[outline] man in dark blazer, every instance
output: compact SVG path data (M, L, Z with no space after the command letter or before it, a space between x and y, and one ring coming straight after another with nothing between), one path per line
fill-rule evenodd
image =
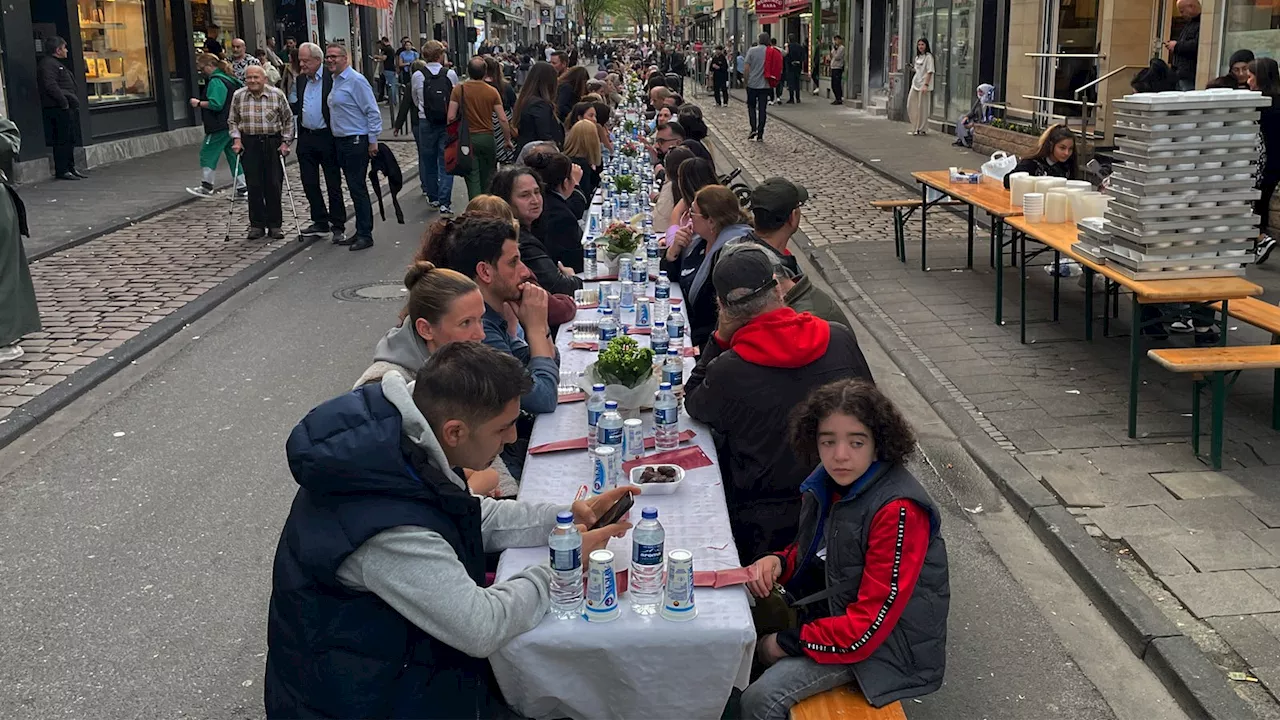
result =
M298 59L301 71L295 82L289 99L297 119L298 137L296 152L303 186L310 208L311 225L301 231L299 242L331 236L333 242L338 243L345 238L346 207L343 194L342 177L330 124L330 112L328 102L333 80L331 73L321 69L325 51L318 45L308 42L298 46ZM323 169L329 204L320 189L320 172Z
M79 112L80 102L72 74L63 61L68 57L67 41L55 35L45 40L45 56L38 61L37 77L45 126L45 133L48 144L52 147L56 178L62 180L76 180L88 177L74 167L74 148L80 141Z

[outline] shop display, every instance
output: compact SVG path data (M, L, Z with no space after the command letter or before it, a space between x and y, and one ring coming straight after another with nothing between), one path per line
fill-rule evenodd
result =
M1270 99L1254 91L1220 90L1134 94L1113 103L1118 162L1111 177L1104 223L1080 221L1081 241L1091 255L1095 252L1118 271L1137 280L1242 275L1251 260L1258 227L1252 204L1261 194L1254 186L1258 160L1257 136L1258 108L1270 104Z
M80 0L77 4L81 44L86 66L86 82L88 101L92 105L152 99L151 69L147 45L147 30L145 6L141 0Z

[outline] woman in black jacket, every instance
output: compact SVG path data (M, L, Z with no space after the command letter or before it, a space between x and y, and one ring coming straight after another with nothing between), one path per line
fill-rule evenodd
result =
M510 165L497 170L491 182L490 193L507 201L520 223L519 246L522 261L534 275L539 285L549 293L573 296L574 291L583 288L583 280L574 274L573 270L553 259L545 246L533 233L531 227L541 216L543 211L543 189L536 174L528 166ZM579 246L579 263L582 254Z
M1051 176L1072 179L1077 176L1077 157L1075 149L1075 134L1063 124L1057 124L1048 128L1041 136L1035 154L1020 161L1012 171L1004 177L1004 186L1008 190L1011 174L1019 172L1026 172L1033 176Z
M564 144L564 152L583 172L578 188L587 199L593 197L601 181L602 165L602 150L597 131L597 125L588 120L581 120L568 130Z
M581 101L586 92L586 86L589 79L589 73L585 68L578 66L570 68L560 80L557 90L556 108L560 118L568 117L574 106Z
M516 134L516 152L530 142L539 141L551 141L559 145L564 141L564 129L556 112L555 104L557 76L553 66L539 62L532 66L518 95L512 114Z
M1277 242L1270 233L1268 225L1271 200L1280 181L1280 101L1280 67L1273 58L1258 58L1249 64L1248 84L1250 89L1258 91L1272 99L1271 106L1261 108L1259 131L1261 139L1261 160L1256 184L1262 193L1261 198L1255 202L1255 212L1259 217L1260 233L1256 250L1255 263L1260 264L1266 262Z
M570 202L582 175L581 171L565 153L534 153L525 162L539 178L544 189L542 214L530 224L530 229L546 250L551 259L577 273L582 273L585 266L582 245L583 232Z

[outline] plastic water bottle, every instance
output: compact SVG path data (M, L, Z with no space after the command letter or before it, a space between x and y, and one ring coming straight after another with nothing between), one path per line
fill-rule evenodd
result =
M621 456L623 449L623 420L618 410L617 401L606 401L604 411L598 420L597 429L597 444L616 447L618 456Z
M655 306L653 315L654 319L666 321L670 313L670 294L671 286L669 278L666 271L659 271L657 280L655 284L654 293Z
M661 382L669 384L673 390L682 387L684 363L679 350L675 348L669 348L667 355L663 362L662 369Z
M652 325L650 341L651 348L657 357L662 357L667 354L669 347L669 336L664 322L660 321L654 321Z
M654 410L655 448L659 451L673 450L678 447L679 439L679 406L670 384L666 382L662 382L656 395Z
M598 422L606 406L605 392L606 386L602 383L595 383L592 387L592 391L587 400L587 429L588 449L592 450L597 446L598 438Z
M633 529L632 557L628 592L631 608L637 615L651 615L656 613L661 602L664 586L663 570L664 558L665 530L658 520L658 509L646 506L642 511L642 521Z
M685 320L682 313L678 309L674 309L670 312L669 323L669 327L670 347L674 348L678 350L682 348L685 342L686 326Z
M585 240L583 246L584 270L587 276L595 276L597 254L596 243L592 235L588 235Z
M602 311L602 316L598 324L599 330L599 339L601 343L606 343L618 336L618 322L615 320L612 308L608 308Z
M559 619L571 619L580 616L583 602L582 541L571 512L565 511L557 514L557 524L549 536L550 557L552 573L550 592L552 614Z

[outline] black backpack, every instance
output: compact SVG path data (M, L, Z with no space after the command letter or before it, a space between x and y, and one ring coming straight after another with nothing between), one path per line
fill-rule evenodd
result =
M437 125L445 125L447 121L448 107L453 86L448 76L448 70L442 67L439 73L435 75L426 70L420 70L424 77L423 88L423 106L427 121Z

